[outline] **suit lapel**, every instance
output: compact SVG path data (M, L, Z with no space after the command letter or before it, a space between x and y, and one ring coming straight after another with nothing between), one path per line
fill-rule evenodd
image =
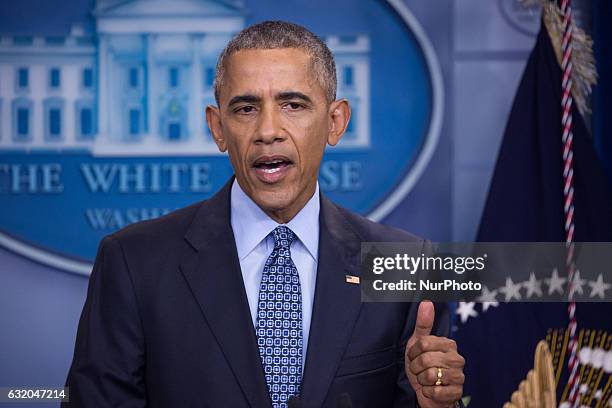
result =
M259 356L256 337L249 309L234 238L230 222L230 190L233 179L212 198L201 205L185 237L195 250L181 265L181 269L191 289L239 384L251 406L270 406L270 401L263 371Z
M346 283L346 275L359 275L360 239L341 213L328 199L321 195L319 255L315 293L308 349L302 385L301 396L305 406L322 406L349 339L361 306L361 294L359 285Z

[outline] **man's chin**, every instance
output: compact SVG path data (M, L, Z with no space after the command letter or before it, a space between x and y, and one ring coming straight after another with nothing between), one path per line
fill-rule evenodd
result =
M253 200L264 212L274 218L271 214L278 214L276 215L284 214L288 212L292 212L292 208L295 204L295 199L290 192L283 190L266 192L259 190L254 193Z
M267 212L277 212L282 211L288 209L291 205L293 201L287 198L286 195L281 194L269 193L263 193L265 194L258 193L254 199L255 203L263 210Z

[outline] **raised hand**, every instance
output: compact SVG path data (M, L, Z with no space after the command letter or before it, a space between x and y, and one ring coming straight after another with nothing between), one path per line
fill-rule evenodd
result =
M455 341L450 339L431 335L435 314L434 305L428 301L424 301L419 304L414 332L407 344L405 352L405 371L411 385L416 393L419 405L423 408L437 408L454 407L456 401L462 397L464 378L463 369L465 362L464 358L458 353Z

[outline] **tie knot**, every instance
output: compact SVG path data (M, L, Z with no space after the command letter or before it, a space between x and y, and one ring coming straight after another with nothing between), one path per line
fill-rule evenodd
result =
M289 249L291 244L296 238L295 234L290 228L281 225L276 227L272 232L273 235L275 248L284 248Z

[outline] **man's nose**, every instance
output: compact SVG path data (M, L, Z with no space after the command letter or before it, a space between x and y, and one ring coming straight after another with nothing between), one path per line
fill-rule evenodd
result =
M273 107L263 106L258 120L257 127L255 134L255 142L268 144L273 143L278 141L282 141L286 138L283 134L281 123L280 112Z

